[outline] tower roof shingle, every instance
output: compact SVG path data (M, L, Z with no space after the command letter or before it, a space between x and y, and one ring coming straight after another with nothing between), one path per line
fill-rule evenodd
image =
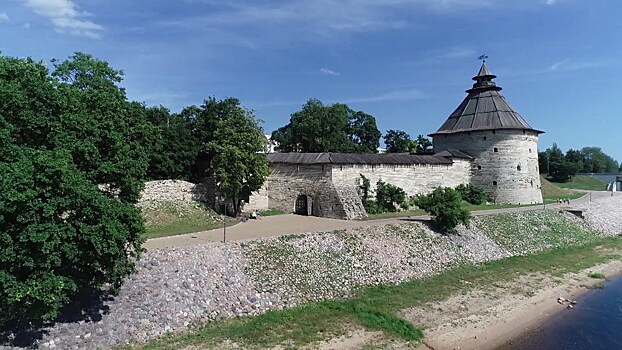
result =
M542 131L534 129L512 108L504 97L499 92L502 88L498 86L492 81L496 76L491 74L486 64L483 63L477 75L472 79L476 81L471 89L467 90L468 95L440 128L430 136L482 130L517 129L522 130L530 130L539 133L543 133Z

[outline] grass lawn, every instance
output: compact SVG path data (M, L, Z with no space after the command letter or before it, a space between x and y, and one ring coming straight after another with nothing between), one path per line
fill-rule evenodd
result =
M204 222L200 220L190 219L180 219L178 221L160 225L148 227L146 228L146 232L144 236L146 239L177 235L210 230L224 227L222 222L215 223L211 222ZM240 221L232 219L227 219L227 226L234 225Z
M200 206L181 204L164 203L155 207L142 210L142 214L145 221L146 232L144 236L146 239L197 232L223 227L223 217L215 213L213 210ZM240 221L236 219L226 217L228 227Z
M450 270L435 276L394 285L386 285L361 288L352 299L316 302L290 309L268 312L258 316L232 319L194 326L189 332L169 336L133 347L139 349L218 348L223 341L231 341L244 348L263 348L281 345L287 348L297 348L312 342L344 334L346 325L358 325L371 330L380 330L390 337L413 341L423 338L423 331L397 316L400 310L423 305L428 302L440 301L458 293L463 293L473 288L484 288L505 281L513 280L520 276L540 272L560 276L569 272L576 272L613 259L620 259L619 253L622 248L622 236L597 240L587 245L561 248L526 256L509 258L477 265L468 265Z
M265 216L272 216L286 214L286 212L281 210L273 209L267 209L269 210L260 211L260 215Z
M574 175L570 181L562 183L554 182L558 187L568 189L576 189L596 191L605 191L607 186L606 183L596 178L586 175Z

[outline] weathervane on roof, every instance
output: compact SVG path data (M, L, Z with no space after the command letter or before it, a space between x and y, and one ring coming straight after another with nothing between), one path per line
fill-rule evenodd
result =
M484 64L487 61L485 60L489 58L488 57L485 53L481 55L478 58L478 60L482 60Z

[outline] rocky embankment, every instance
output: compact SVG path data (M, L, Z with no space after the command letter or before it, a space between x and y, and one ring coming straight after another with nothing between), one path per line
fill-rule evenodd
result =
M143 341L173 331L185 330L190 323L260 313L270 309L279 309L314 300L348 297L356 287L382 283L395 283L432 274L466 263L474 263L531 253L557 247L585 243L598 237L622 234L622 195L589 203L586 221L552 211L537 211L476 217L469 229L460 228L457 235L439 235L420 223L407 223L301 235L292 235L241 242L219 243L151 251L146 253L138 264L139 272L127 280L119 295L103 303L107 310L100 319L67 323L60 322L44 330L44 336L33 344L41 348L80 349L110 348L130 342Z

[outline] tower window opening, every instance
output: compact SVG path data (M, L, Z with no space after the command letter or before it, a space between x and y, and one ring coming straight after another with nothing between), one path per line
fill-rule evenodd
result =
M481 170L482 168L481 164L480 166L479 164L477 167L478 170Z
M498 152L498 148L495 147L493 150L493 152Z
M521 164L517 165L517 171L521 171L521 165L519 165Z
M529 152L530 154L532 151L530 147Z
M486 141L487 139L486 135L485 137L484 135L483 140Z
M498 182L497 184L497 181L493 181L493 186L497 186Z

